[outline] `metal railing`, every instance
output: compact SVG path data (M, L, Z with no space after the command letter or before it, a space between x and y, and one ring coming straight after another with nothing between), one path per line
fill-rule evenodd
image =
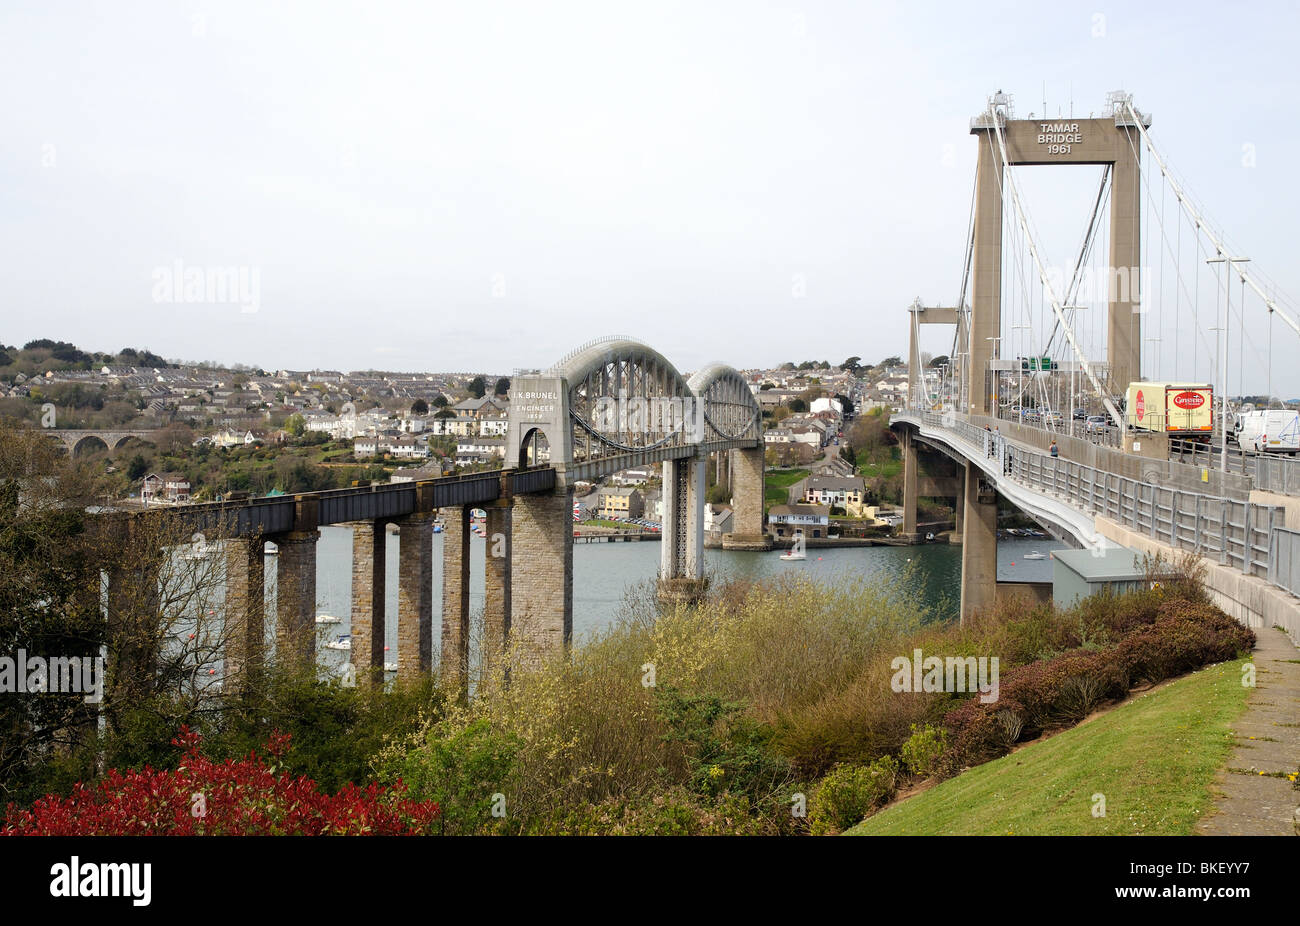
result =
M999 419L1038 429L1050 435L1059 436L1068 436L1104 446L1116 448L1120 447L1120 429L1116 427L1103 427L1099 430L1089 430L1086 421L1074 420L1073 418L1056 421L1040 413L1025 416L1010 408L1000 408L998 414Z
M1300 598L1300 531L1276 527L1273 531L1270 545L1269 568L1269 578L1272 583Z
M1227 471L1252 478L1255 489L1287 495L1300 495L1300 458L1272 453L1247 451L1237 447L1229 446L1226 451ZM1219 446L1189 441L1170 441L1170 459L1214 469L1222 469L1223 451Z
M1022 446L1014 446L1001 435L979 427L956 415L927 412L917 415L926 426L950 431L988 460L997 459L1000 473L1021 485L1054 496L1080 511L1104 517L1174 548L1212 558L1248 574L1275 581L1274 540L1284 521L1284 508L1167 487L1122 476ZM1285 575L1300 576L1300 568Z
M1254 461L1254 483L1256 489L1287 495L1300 496L1300 458L1269 455L1258 455Z

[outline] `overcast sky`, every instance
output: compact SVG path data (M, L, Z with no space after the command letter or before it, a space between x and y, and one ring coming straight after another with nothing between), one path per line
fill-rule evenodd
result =
M1154 3L641 3L24 3L7 0L0 9L0 340L11 344L49 336L101 351L145 346L167 357L301 368L505 371L547 365L578 343L603 333L645 339L686 371L715 358L740 366L906 352L906 307L916 296L933 305L957 297L976 148L968 123L998 88L1015 94L1017 111L1081 116L1102 109L1107 91L1124 87L1153 118L1152 135L1220 228L1286 291L1300 298L1295 246L1297 136L1296 13L1288 4ZM1096 168L1038 169L1024 183L1051 261L1071 264L1097 178ZM244 267L258 282L256 305L192 303L158 290L180 261L181 268ZM1281 390L1300 395L1300 364L1274 365ZM1300 345L1277 329L1273 356Z

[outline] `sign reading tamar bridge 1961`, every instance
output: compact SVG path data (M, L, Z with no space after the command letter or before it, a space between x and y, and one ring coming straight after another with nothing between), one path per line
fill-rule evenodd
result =
M1071 146L1082 142L1082 135L1079 130L1079 123L1060 122L1056 123L1040 123L1040 131L1037 137L1038 144L1046 147L1049 154L1068 154L1071 150Z

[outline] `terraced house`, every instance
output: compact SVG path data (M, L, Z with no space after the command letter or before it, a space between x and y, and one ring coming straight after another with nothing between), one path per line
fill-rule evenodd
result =
M813 475L804 480L802 500L807 504L840 507L850 516L861 517L865 498L865 482L860 476L839 476Z

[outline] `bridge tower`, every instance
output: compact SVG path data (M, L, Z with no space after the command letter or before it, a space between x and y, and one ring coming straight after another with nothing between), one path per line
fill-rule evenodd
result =
M643 343L627 338L606 338L583 345L547 371L517 372L513 380L507 444L513 468L545 463L556 471L555 493L515 498L512 510L510 635L538 659L564 651L572 636L572 490L577 481L594 481L631 467L663 463L663 526L659 593L665 601L695 600L703 594L703 531L707 459L712 452L732 452L734 529L722 542L733 549L769 549L772 542L763 531L763 451L760 408L743 377L725 364L709 364L688 382L665 357Z
M1132 380L1140 378L1141 344L1140 321L1140 152L1143 145L1138 126L1125 107L1115 107L1115 116L1100 118L1015 119L1008 98L1000 92L992 100L990 110L972 119L970 131L979 141L975 196L972 295L968 364L966 370L969 414L996 415L998 375L990 368L1001 335L1001 290L1004 166L998 135L1002 133L1008 165L1098 164L1111 166L1107 351L1110 393L1121 394ZM1150 116L1142 115L1142 126L1150 126Z

